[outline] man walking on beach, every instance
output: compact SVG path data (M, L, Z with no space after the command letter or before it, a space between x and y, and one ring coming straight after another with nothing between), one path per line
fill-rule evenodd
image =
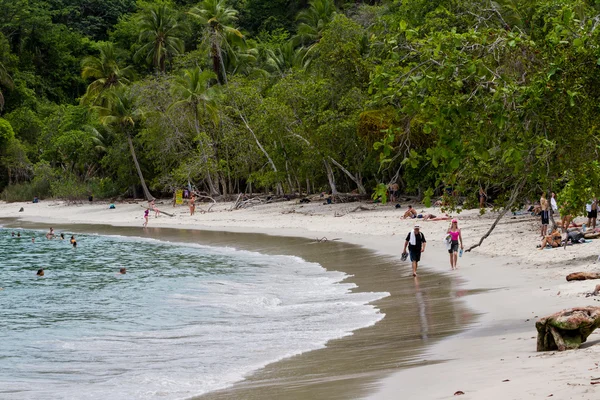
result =
M417 277L417 272L418 262L420 261L421 253L425 251L426 243L425 237L420 231L419 225L415 225L413 230L407 236L405 242L403 253L405 253L408 246L410 258L412 265L413 277Z

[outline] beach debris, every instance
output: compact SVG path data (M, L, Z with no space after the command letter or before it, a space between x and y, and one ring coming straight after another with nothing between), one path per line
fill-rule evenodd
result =
M19 212L24 212L24 207L21 207L19 210Z
M596 272L576 272L568 275L567 274L566 280L569 281L592 280L590 279L600 279L600 273Z
M508 379L506 379L501 382L510 382L510 380Z
M327 237L323 237L321 238L316 238L315 241L311 242L312 243L321 243L331 241L337 241L342 239L338 238L328 239Z
M564 310L538 320L535 325L538 332L537 343L537 351L551 351L555 350L562 351L579 348L580 345L586 341L588 336L600 325L600 307L577 307Z
M459 390L460 391L456 391L454 394L454 396L464 395L465 394L464 392Z
M597 296L600 294L600 284L597 284L593 292L589 293L586 294L586 297Z

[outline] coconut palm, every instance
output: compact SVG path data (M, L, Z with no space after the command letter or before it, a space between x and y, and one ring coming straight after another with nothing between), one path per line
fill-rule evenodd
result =
M221 84L227 84L227 77L224 59L223 48L233 53L229 43L231 41L240 41L243 37L242 33L236 28L230 25L236 22L238 11L232 8L227 6L226 0L203 0L198 6L191 9L189 14L199 20L205 27L207 31L206 39L207 38L213 65L213 70Z
M149 201L155 199L150 193L147 187L138 161L133 143L132 138L135 133L135 127L141 116L141 112L135 108L134 101L134 95L128 87L113 88L109 93L110 97L106 107L98 107L101 123L119 133L124 135L128 143L131 155L143 189L145 197Z
M210 86L210 82L216 79L216 75L211 71L207 70L203 71L199 67L183 70L180 75L176 77L172 89L173 96L178 100L169 107L186 106L191 108L194 114L194 126L199 139L202 135L200 124L201 118L204 116L208 117L215 125L218 123L218 110L216 101L220 93L217 87ZM214 184L209 168L207 168L207 183L212 195L219 192ZM202 160L205 166L209 164L209 157L204 147L201 145L202 155Z
M128 66L121 68L117 60L116 50L113 44L109 42L105 42L98 45L100 53L98 57L94 56L89 56L83 59L82 64L82 70L81 74L83 79L95 79L88 86L85 94L81 99L82 104L102 105L107 100L105 95L108 89L127 85L130 81L129 80L133 75L132 67Z
M184 51L184 43L180 36L182 35L184 29L178 22L174 15L172 10L165 4L153 6L146 10L139 19L139 40L143 46L136 52L134 56L136 60L145 59L147 63L153 65L155 69L162 73L166 72L166 64L167 60Z
M307 52L305 47L296 48L291 40L272 49L267 49L266 60L266 67L272 72L280 76L284 75L293 68L298 68L300 69L304 67L305 57Z
M297 29L297 34L294 38L296 44L311 46L320 40L322 31L332 20L336 13L336 8L334 0L311 0L309 4L309 8L299 13L297 18L299 22Z

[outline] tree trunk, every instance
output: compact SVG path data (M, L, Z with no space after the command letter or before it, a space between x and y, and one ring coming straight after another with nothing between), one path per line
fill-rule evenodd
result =
M258 139L256 135L249 125L247 121L239 109L238 108L238 113L245 125L248 130L252 135L256 143L259 148L263 153L267 159L273 170L277 175L278 171L277 168L270 156ZM276 185L278 195L283 195L283 189L281 183L278 178Z
M469 252L475 248L480 246L483 242L492 232L495 228L499 222L506 214L511 208L516 201L526 181L525 179L522 179L520 183L514 188L510 198L504 208L500 213L492 225L486 233L480 238L479 242L466 249L465 252Z
M353 176L350 172L334 159L330 156L329 158L333 164L339 168L345 174L357 185L358 190L360 194L366 194L366 191L360 180L355 176Z
M328 180L331 190L331 195L333 196L337 196L338 192L336 186L334 174L332 169L330 165L327 161L326 159L323 159L327 175Z
M133 144L131 136L127 133L127 139L132 157L137 171L146 200L151 201L155 199L150 193L147 187L140 167L137 158Z

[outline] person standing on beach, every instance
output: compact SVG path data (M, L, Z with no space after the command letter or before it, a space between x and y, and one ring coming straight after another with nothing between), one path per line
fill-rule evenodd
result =
M594 230L596 226L597 212L597 199L593 199L591 202L586 205L587 217L588 217L587 226L593 228Z
M144 217L145 221L143 225L144 228L147 227L149 215L149 208L147 208L144 213Z
M541 216L542 227L541 228L541 236L544 237L547 235L547 230L549 222L549 206L548 201L546 198L546 193L542 193L540 200Z
M412 265L412 271L413 277L417 277L417 270L421 255L425 250L426 245L426 241L424 235L420 231L420 226L415 224L413 231L409 232L406 238L404 246L403 253L405 253L408 247L410 258Z
M195 212L195 203L196 197L194 193L192 193L190 199L189 198L189 203L190 215L193 216Z
M558 207L556 198L556 194L553 192L552 191L550 200L551 210L553 215L558 212ZM560 219L560 214L559 217Z
M456 219L452 219L450 228L448 229L447 234L450 235L450 247L448 250L450 257L451 269L453 270L457 269L457 265L458 253L459 241L461 252L464 248L462 238L461 231L458 227L458 223Z
M478 195L479 203L479 208L481 209L485 208L485 200L487 197L483 188L481 187L480 186Z

